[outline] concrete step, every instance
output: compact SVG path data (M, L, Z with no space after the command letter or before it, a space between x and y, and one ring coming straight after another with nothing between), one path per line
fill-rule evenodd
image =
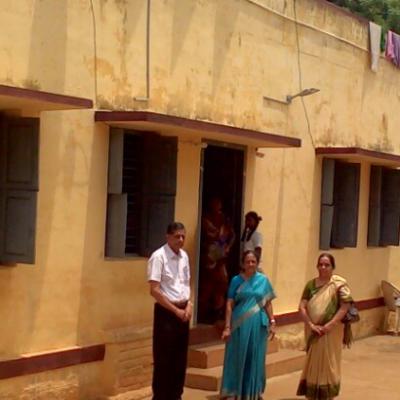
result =
M215 342L193 345L190 346L188 352L188 366L198 368L212 368L218 366L223 365L225 345L223 341L215 341ZM279 347L278 340L274 339L268 343L268 354L272 353L277 352Z
M284 349L267 355L266 361L267 377L270 378L301 370L305 361L306 353L301 351ZM214 367L205 369L191 367L187 369L185 385L188 387L198 389L212 391L218 391L221 384L223 366L216 366Z
M224 321L219 321L213 325L199 324L195 326L190 329L189 338L189 344L192 345L212 342L219 341L221 336L222 331L224 326Z
M100 395L99 400L151 400L152 394L152 388L150 387L145 387L135 390L126 391L126 392L119 394L107 396L101 396Z

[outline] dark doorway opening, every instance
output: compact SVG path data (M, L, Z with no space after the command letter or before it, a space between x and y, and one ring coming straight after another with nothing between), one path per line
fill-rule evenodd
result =
M225 302L227 289L231 277L238 273L240 265L239 259L240 255L240 234L242 215L243 197L244 149L209 144L203 151L203 163L201 203L201 228L198 297L197 322L211 324L224 318Z

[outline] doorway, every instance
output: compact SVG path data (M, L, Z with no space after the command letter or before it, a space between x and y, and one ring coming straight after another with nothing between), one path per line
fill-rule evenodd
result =
M212 324L219 320L224 318L225 304L227 290L231 277L239 273L240 263L240 235L243 207L244 152L242 148L212 143L202 150L202 173L200 198L201 202L200 209L200 231L198 296L197 323Z

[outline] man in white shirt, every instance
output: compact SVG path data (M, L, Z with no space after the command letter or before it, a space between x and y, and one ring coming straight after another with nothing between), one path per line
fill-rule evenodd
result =
M148 280L150 287L150 292L156 301L154 309L153 342L153 359L154 363L153 374L153 400L180 400L182 395L186 370L188 342L189 336L189 324L192 314L192 304L190 300L190 267L187 253L182 249L186 234L184 224L175 221L167 226L167 243L153 253L148 262Z

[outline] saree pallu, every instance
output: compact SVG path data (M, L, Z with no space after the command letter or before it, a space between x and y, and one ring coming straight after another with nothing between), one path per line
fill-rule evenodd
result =
M239 400L257 400L264 391L266 382L265 365L265 356L267 348L267 341L269 322L264 307L267 302L276 297L267 277L257 271L251 278L246 281L239 274L233 278L228 292L228 298L234 300L231 325L231 336L226 345L225 352L223 375L221 389L221 398L232 397Z
M338 396L340 389L340 380L341 354L343 343L344 325L340 322L327 334L319 336L312 332L310 328L306 325L307 356L297 392L297 395L304 395L307 399L320 400L327 400ZM333 275L328 283L319 288L315 288L315 281L310 281L306 286L302 298L308 300L307 307L308 314L312 322L317 325L324 325L332 319L340 307L341 303L352 301L349 288L345 280L339 276Z

